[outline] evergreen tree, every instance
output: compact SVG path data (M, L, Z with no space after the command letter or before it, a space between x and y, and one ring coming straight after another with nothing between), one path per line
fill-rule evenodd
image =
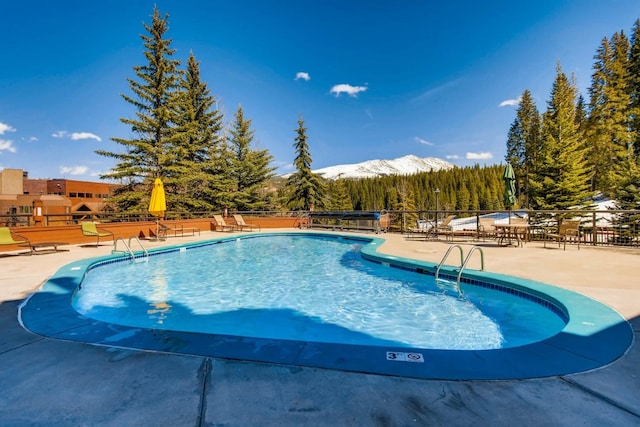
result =
M301 115L298 120L297 136L293 145L296 152L294 163L296 170L287 180L287 186L289 190L289 195L287 204L291 210L309 210L311 205L320 210L324 205L323 201L324 185L321 177L313 173L311 167L312 162L307 141L306 129Z
M623 173L626 168L623 164L629 160L629 150L632 146L631 135L629 131L630 120L629 109L631 102L627 86L628 80L628 70L629 42L623 32L614 34L610 42L604 37L596 57L590 90L590 115L586 134L590 149L589 156L590 166L593 170L592 189L601 189L614 198Z
M540 115L531 94L528 89L523 92L515 118L508 135L506 161L510 163L514 169L516 177L516 187L518 198L523 195L524 197L524 205L528 207L532 189L532 185L536 186L532 181L539 161L541 148L540 131Z
M576 124L580 132L583 132L585 127L587 124L588 115L585 101L582 95L578 95L578 100L576 104Z
M414 194L410 178L403 176L401 177L397 177L395 184L393 187L395 191L389 193L395 195L395 197L388 206L390 206L392 210L399 210L403 211L402 224L402 228L405 229L409 226L414 227L418 218L417 213L413 212L416 208Z
M145 209L155 177L164 177L174 157L169 153L178 136L175 130L175 109L180 73L178 69L180 61L171 58L175 51L170 48L171 40L163 38L168 29L168 15L162 18L158 9L154 8L151 25L143 24L147 33L140 36L144 43L147 64L133 67L138 79L127 79L134 96L122 95L123 99L136 108L136 119L122 118L120 121L130 126L135 137L131 139L119 138L111 138L115 142L124 146L125 152L121 153L98 150L97 154L113 158L119 161L112 170L100 177L120 180L123 186L116 191L112 200L122 211L133 211ZM167 207L171 209L175 198L167 195Z
M587 177L588 172L586 166L584 147L578 132L576 121L576 103L577 91L574 83L569 81L558 63L556 78L553 85L550 99L543 121L543 144L542 157L539 170L536 174L537 180L540 184L540 191L534 194L534 200L535 208L544 209L566 209L583 204L585 198L589 196Z
M632 33L628 65L628 82L627 86L630 99L630 109L629 113L630 123L631 140L633 145L633 154L638 164L640 156L640 18L635 23Z
M328 195L326 203L326 209L333 211L353 211L353 205L349 193L345 179L337 179L337 180L329 182L327 186L327 193Z
M201 81L199 65L192 52L187 62L187 68L181 81L181 92L177 122L180 138L172 151L173 159L172 165L167 172L167 187L178 196L173 206L174 210L183 211L213 210L215 204L216 193L214 189L219 186L220 176L214 173L215 168L212 164L218 161L217 155L223 126L221 113L212 109L216 101L205 84Z
M626 212L616 216L614 223L619 225L620 239L630 239L640 231L640 168L637 162L626 162L624 168L621 172L621 179L616 194L616 206L618 209L633 210L632 212Z
M231 209L235 207L234 202L236 187L237 184L233 178L233 174L234 152L227 138L224 134L217 147L214 148L214 153L210 162L207 163L206 168L207 172L214 178L210 185L210 192L214 197L212 204L215 210Z
M239 210L256 210L263 209L267 206L264 191L265 184L273 175L274 168L269 166L273 159L267 150L255 150L251 147L253 140L254 133L251 129L251 120L245 119L242 107L238 106L235 116L235 121L230 131L230 143L233 154L231 162L231 175L234 185L235 192L233 194L232 206Z
M460 181L459 186L456 193L457 195L457 202L456 209L461 210L470 210L470 203L471 195L465 181Z

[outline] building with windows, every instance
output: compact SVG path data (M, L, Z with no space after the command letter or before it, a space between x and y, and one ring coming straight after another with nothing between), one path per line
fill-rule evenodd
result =
M0 222L9 225L41 225L69 223L84 219L101 212L107 207L106 202L118 185L106 183L60 179L30 179L27 172L20 169L3 169L0 173Z

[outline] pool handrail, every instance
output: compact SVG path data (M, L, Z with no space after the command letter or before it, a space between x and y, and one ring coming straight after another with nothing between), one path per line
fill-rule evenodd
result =
M135 261L137 259L134 252L131 248L131 243L134 238L144 253L144 257L148 259L149 254L145 247L141 243L137 236L130 236L128 245L123 238L118 238L114 243L114 247L111 252L112 254L119 253L128 253L131 257L132 261ZM117 244L120 240L127 250L117 250Z

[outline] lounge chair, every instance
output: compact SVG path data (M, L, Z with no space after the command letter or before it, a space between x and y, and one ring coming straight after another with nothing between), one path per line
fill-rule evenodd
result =
M407 231L409 238L418 237L423 237L425 238L429 236L429 234L433 234L435 230L433 221L427 220L417 220L415 227L408 227Z
M448 215L444 220L440 221L437 222L436 230L436 233L449 233L452 231L452 227L450 223L455 217L455 215Z
M215 223L212 223L212 224L214 231L235 231L236 227L233 225L227 224L221 215L213 215L213 216Z
M0 227L0 245L8 245L29 244L30 246L30 241L25 237L11 231L9 227Z
M114 233L107 230L99 230L95 222L82 222L81 225L82 234L85 236L96 237L97 239L96 243L96 247L99 246L99 242L101 237L111 237L114 242L115 240Z
M248 223L246 223L241 214L234 214L233 217L236 222L236 226L238 227L239 231L244 231L242 230L247 229L250 231L252 231L256 229L260 232L260 227L261 226Z
M200 234L200 229L195 227L185 227L181 224L168 224L160 222L158 224L158 238L166 238L168 235L168 233L172 233L174 237L183 236L185 235L185 232L189 232L193 236L195 236L195 232L199 232L197 233Z
M558 241L558 246L559 248L562 241L564 244L564 250L566 250L566 244L568 240L574 240L577 242L578 250L580 249L580 233L579 228L580 224L580 220L563 220L559 226L557 233L545 233L544 243L544 247L546 247L546 243L548 239L552 239Z

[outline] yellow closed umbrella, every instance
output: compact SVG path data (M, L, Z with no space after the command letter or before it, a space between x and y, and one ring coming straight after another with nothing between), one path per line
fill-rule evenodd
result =
M156 178L154 184L153 190L152 190L150 202L148 210L152 215L157 217L156 237L158 236L159 230L159 222L160 218L164 216L164 212L166 211L166 202L164 189L162 181L160 178Z

